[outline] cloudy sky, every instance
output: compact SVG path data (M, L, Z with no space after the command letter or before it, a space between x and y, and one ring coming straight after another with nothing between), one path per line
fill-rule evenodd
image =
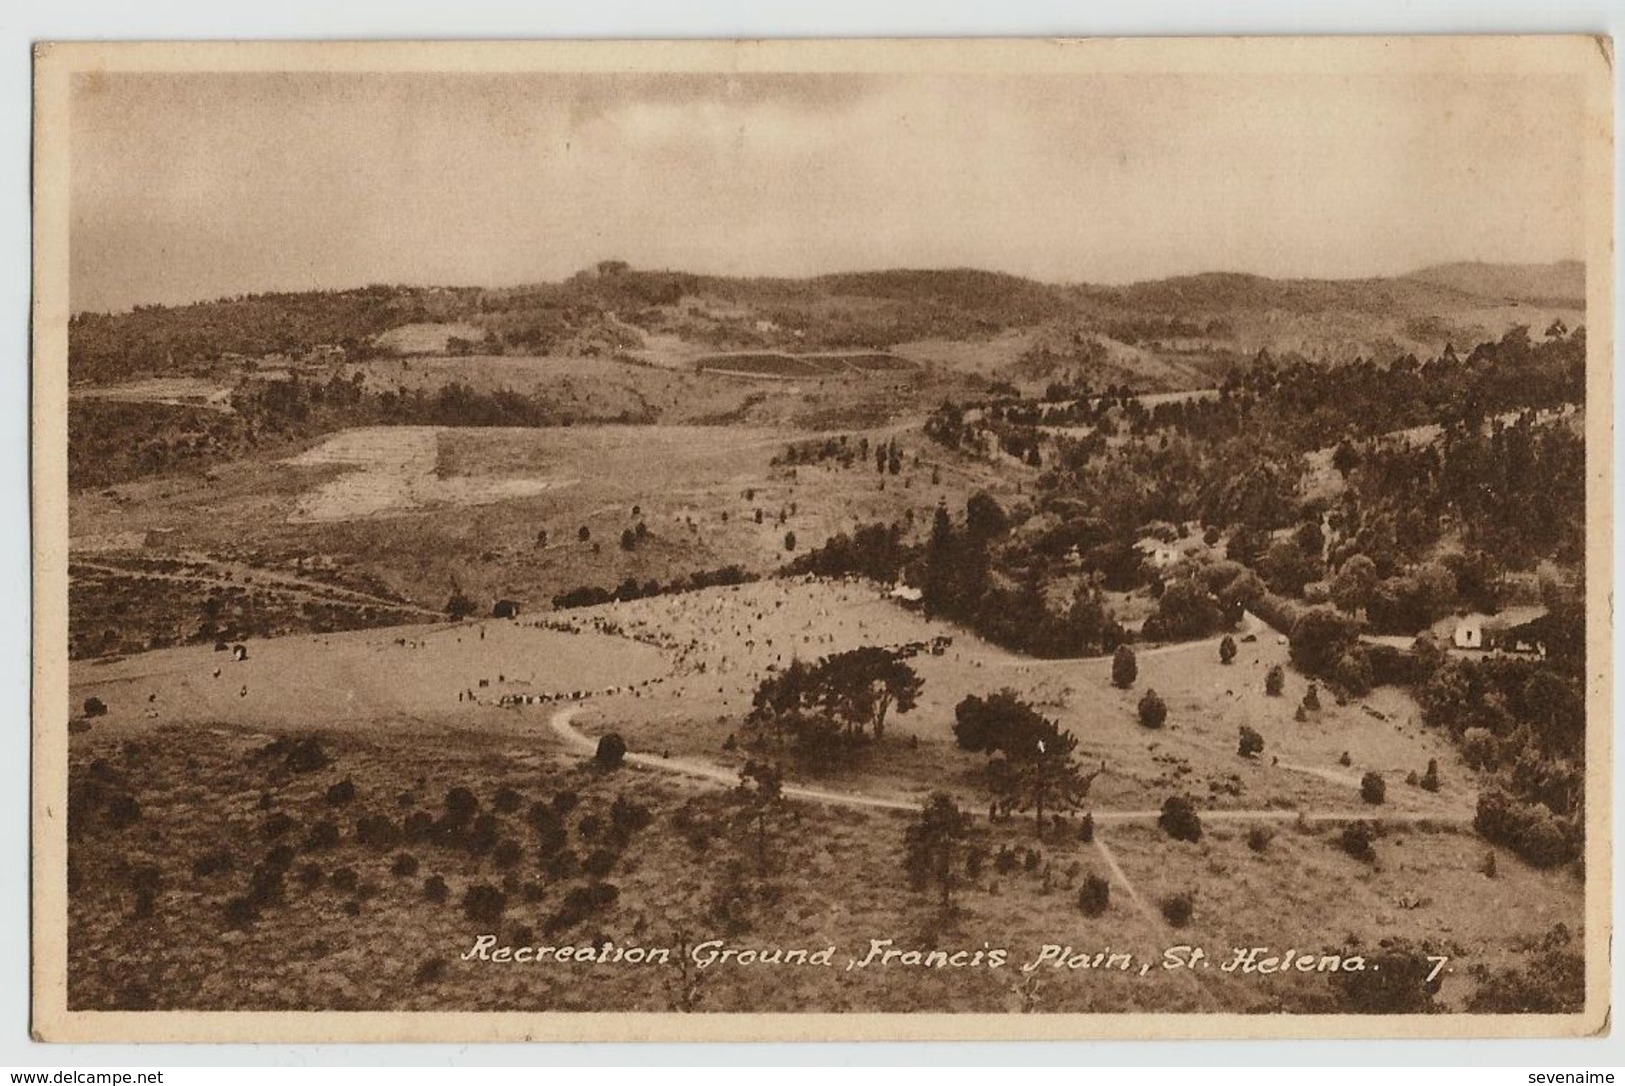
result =
M558 279L602 258L623 258L636 266L734 274L791 275L870 268L976 266L1057 281L1117 283L1215 269L1318 278L1394 274L1449 260L1544 261L1583 256L1578 84L1560 79L1469 76L1065 76L121 74L75 78L72 101L71 307L98 310L267 290L388 283L498 285Z

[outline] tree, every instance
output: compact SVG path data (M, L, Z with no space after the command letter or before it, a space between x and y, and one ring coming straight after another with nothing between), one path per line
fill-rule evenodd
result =
M1113 685L1126 690L1134 684L1138 673L1136 656L1132 648L1126 645L1120 645L1114 654L1111 673Z
M1298 596L1302 594L1304 585L1315 578L1319 566L1311 562L1297 541L1289 539L1284 539L1272 543L1259 562L1259 571L1272 591L1283 595Z
M894 706L899 714L913 710L924 683L899 652L875 646L863 646L827 658L815 668L814 677L820 688L819 701L826 711L860 733L868 726L875 740L883 739L887 714Z
M1036 832L1042 837L1046 826L1046 811L1076 810L1088 794L1093 781L1106 767L1084 774L1074 758L1077 741L1072 732L1060 730L1053 722L1045 721L1046 726L1029 746L1014 747L993 760L988 768L995 793L1006 810L1034 811Z
M1137 708L1138 718L1141 725L1150 729L1159 729L1165 724L1167 716L1167 707L1165 701L1152 689L1147 689L1139 701Z
M1327 607L1315 607L1304 611L1293 625L1289 638L1289 654L1293 664L1306 674L1319 677L1330 677L1342 657L1358 642L1359 622L1353 618Z
M1009 527L1009 517L997 501L984 491L978 491L966 501L966 536L974 545L984 546L1005 533Z
M990 755L1028 749L1045 736L1049 722L1013 690L1005 688L985 698L975 695L966 696L955 709L956 721L953 728L957 744L961 749Z
M783 545L786 552L796 550L797 540L796 533L792 530L787 532L784 538Z
M1093 780L1105 767L1084 775L1074 758L1078 740L1007 689L984 699L973 696L962 701L956 711L955 737L963 748L989 753L988 778L998 806L1006 811L1034 809L1038 834L1044 832L1046 811L1076 809L1088 793Z
M1194 578L1180 578L1167 584L1159 598L1156 612L1145 620L1144 629L1147 638L1168 639L1187 639L1205 637L1225 623L1225 612L1216 596Z
M1221 640L1219 647L1219 657L1221 664L1226 665L1232 664L1237 654L1237 645L1234 638L1227 634Z
M463 593L461 588L454 584L453 591L446 606L446 614L455 621L459 621L473 614L477 608L473 600Z
M899 652L874 646L865 646L806 664L795 658L784 670L766 677L757 687L746 723L750 727L794 739L803 752L827 761L867 737L883 739L886 720L891 709L903 714L914 708L924 683Z
M919 818L905 830L905 852L904 865L911 887L918 891L934 885L940 893L940 904L945 911L952 908L952 895L958 884L964 842L968 834L969 819L947 793L935 792L923 803Z
M589 541L591 537L590 527L583 525L578 530L577 537L579 541L584 543Z
M791 816L784 796L782 771L776 764L751 758L741 769L739 782L729 797L735 805L733 823L750 838L758 873L766 874L771 867L769 847L778 830Z
M632 528L628 528L623 530L620 537L620 545L623 550L631 551L636 547L637 538Z
M1331 585L1332 598L1339 608L1352 614L1366 608L1370 603L1379 581L1376 564L1364 554L1355 554L1344 561Z
M1272 666L1266 674L1265 691L1267 696L1278 697L1283 694L1285 674L1283 668L1278 664Z
M1440 782L1437 759L1430 757L1424 774L1421 778L1420 785L1425 791L1438 792L1440 788Z

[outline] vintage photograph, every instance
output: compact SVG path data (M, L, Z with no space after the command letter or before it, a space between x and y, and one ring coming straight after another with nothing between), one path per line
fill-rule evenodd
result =
M1556 37L1308 40L42 45L36 54L34 1031L46 1040L1573 1036L1605 1030L1609 976L1612 42Z

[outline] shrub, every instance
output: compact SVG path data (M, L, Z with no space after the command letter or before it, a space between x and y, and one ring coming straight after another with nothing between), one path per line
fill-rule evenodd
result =
M1365 862L1372 862L1376 859L1373 845L1375 836L1373 828L1368 822L1357 822L1345 826L1337 839L1338 847L1352 858Z
M451 789L447 794L444 805L445 811L444 816L446 824L456 827L465 826L472 820L479 807L478 799L469 788L458 786Z
M1266 695L1273 697L1278 697L1282 695L1284 688L1285 674L1283 668L1278 664L1272 666L1266 674L1265 691Z
M342 867L333 872L330 879L331 885L341 893L354 893L359 885L359 873L351 867Z
M498 824L494 815L487 813L476 817L464 843L469 852L474 855L483 855L493 850L497 843Z
M623 839L628 838L634 833L648 826L654 819L649 807L617 795L610 808L610 821L615 834Z
M263 862L266 868L281 872L285 872L290 869L297 852L291 844L284 843L275 846L266 853Z
M308 892L318 887L324 877L324 872L319 864L312 862L302 865L299 874L299 881L302 887Z
M285 766L290 771L297 774L315 772L325 768L331 764L331 760L316 737L305 737L294 740L277 742L283 744Z
M293 818L284 812L275 812L266 818L262 826L262 834L269 839L275 839L285 835L294 828L295 822Z
M1137 710L1139 723L1146 728L1155 729L1161 728L1166 721L1168 711L1165 701L1152 689L1147 689L1139 701Z
M1084 844L1093 843L1095 832L1095 824L1092 813L1086 812L1081 818L1079 826L1079 840Z
M1377 805L1384 803L1386 792L1386 786L1384 778L1378 773L1372 771L1364 774L1361 779L1360 792L1362 799L1369 804Z
M88 718L104 716L108 711L108 706L98 697L93 696L85 699L83 703L83 715Z
M391 866L391 873L398 877L411 877L417 874L419 867L419 861L411 853L401 852L394 859Z
M1238 746L1238 754L1243 757L1253 758L1264 751L1265 745L1263 737L1259 732L1247 725L1240 726Z
M1188 925L1194 914L1194 894L1190 891L1187 891L1164 898L1160 906L1161 912L1166 922L1172 927L1182 928Z
M568 835L562 823L556 823L539 832L539 855L544 860L561 852L566 846L568 842Z
M248 898L258 906L279 903L284 899L285 893L284 877L285 869L262 864L256 866L250 877L248 892Z
M1437 760L1430 758L1420 782L1422 788L1430 792L1438 792L1440 788L1440 781Z
M1123 690L1133 686L1138 674L1137 659L1133 649L1126 645L1120 645L1114 653L1111 673L1112 683Z
M600 738L594 755L594 762L602 768L609 770L616 769L623 763L627 750L626 742L616 733L610 733Z
M259 919L261 909L249 896L236 896L226 901L223 912L225 925L229 929L243 929L249 927Z
M1383 947L1377 954L1367 955L1366 969L1355 972L1336 972L1329 975L1331 989L1340 1009L1348 1013L1371 1014L1424 1013L1432 1009L1434 995L1442 984L1443 975L1428 981L1434 964L1402 940L1383 940Z
M435 828L435 819L431 814L425 811L419 810L408 815L403 826L403 836L406 841L415 843L429 840L434 836Z
M495 886L483 882L471 885L465 892L462 902L462 906L465 918L474 923L485 925L495 925L500 919L506 907L506 896L502 890Z
M493 800L493 807L499 814L510 814L516 812L523 803L523 798L518 791L509 786L504 786L497 791Z
M493 862L499 867L508 868L517 864L521 858L522 852L520 845L512 839L503 838L495 846L492 853Z
M1171 796L1164 801L1157 823L1170 838L1197 843L1200 839L1202 834L1200 819L1192 803L1188 798L1180 796Z
M1332 679L1352 696L1363 696L1369 692L1373 684L1373 672L1367 655L1356 646L1340 658L1333 672Z
M555 880L564 880L572 877L579 871L579 861L575 852L567 847L543 857L541 865L544 873Z
M1307 687L1301 705L1307 711L1317 711L1321 709L1321 704L1318 694L1318 685L1312 681Z
M555 795L552 802L553 810L560 815L568 814L579 804L580 799L577 793L571 790L564 790Z
M392 819L383 815L374 814L361 817L356 824L356 840L358 844L382 850L391 848L399 843L402 835Z
M582 869L588 875L595 878L602 878L608 875L616 864L617 855L609 850L600 848L592 851L582 863Z
M1557 818L1543 805L1522 803L1495 786L1480 793L1473 827L1488 841L1508 847L1532 866L1544 868L1556 866L1576 857L1581 849L1578 833Z
M1227 634L1221 640L1219 646L1219 657L1221 664L1226 665L1232 664L1237 654L1237 645L1233 636Z
M441 875L432 875L424 881L424 897L432 903L441 904L448 900L449 894L449 888Z
M1559 923L1544 936L1527 946L1528 956L1522 965L1493 970L1483 964L1470 969L1477 986L1465 1008L1473 1013L1527 1014L1531 1013L1574 1014L1584 1010L1585 976L1585 955L1571 947L1573 937L1565 925Z
M230 852L224 849L217 849L196 858L192 865L192 873L195 878L207 878L232 872L235 867L235 862Z
M1256 853L1262 853L1266 851L1273 840L1274 834L1269 828L1261 826L1253 826L1247 831L1246 838L1247 847Z
M598 912L608 909L619 899L618 887L611 883L595 882L571 890L566 894L559 911L547 920L544 930L550 935L574 926Z
M1348 767L1352 766L1352 758L1350 752L1345 751L1339 757L1338 762L1339 766Z
M1079 891L1078 902L1080 910L1087 916L1093 917L1101 915L1109 906L1110 886L1108 882L1096 874L1092 873L1085 878Z
M340 839L340 831L336 823L329 819L324 819L311 826L304 841L304 849L311 851L317 851L329 849L338 846Z
M1460 747L1464 760L1469 767L1476 770L1495 769L1500 761L1500 745L1494 734L1486 728L1473 727L1465 730L1462 734Z
M348 777L330 786L325 793L325 801L330 805L336 806L346 804L353 801L356 796L356 788L352 779Z

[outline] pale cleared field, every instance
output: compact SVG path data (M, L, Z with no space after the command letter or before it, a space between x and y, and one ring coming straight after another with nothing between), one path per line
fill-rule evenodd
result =
M286 462L295 467L340 467L346 469L338 478L320 484L301 497L288 519L292 522L336 521L409 512L437 505L480 505L536 495L578 482L577 478L501 476L442 478L435 473L440 460L440 443L444 430L432 427L370 427L342 431Z
M478 621L246 641L249 658L239 661L206 645L159 650L107 663L75 663L70 670L70 703L76 712L88 696L100 697L109 713L95 720L95 730L175 724L226 723L278 729L344 726L386 726L392 721L444 717L476 724L503 694L553 694L602 689L658 677L664 670L660 651L624 638L561 633L501 620ZM471 690L479 700L459 700Z

